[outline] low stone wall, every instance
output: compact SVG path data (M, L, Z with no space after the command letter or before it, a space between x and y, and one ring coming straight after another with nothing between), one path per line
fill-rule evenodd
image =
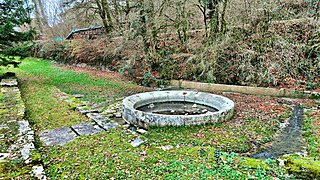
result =
M18 84L17 79L13 78L8 79L2 79L0 85L1 90L0 94L2 99L0 102L0 146L0 162L13 161L20 161L24 162L26 166L32 166L32 172L30 172L31 177L38 179L46 179L43 170L44 170L41 164L35 164L32 159L32 154L36 150L34 142L34 131L32 130L28 121L24 120L25 112L25 107L23 102L21 96L20 92L17 86ZM28 177L22 177L25 178L30 178Z
M279 97L283 97L304 98L320 98L320 93L316 92L306 91L301 91L285 89L266 88L260 87L241 86L233 85L227 85L221 84L205 83L188 81L178 80L171 80L171 85L174 86L178 86L184 88L189 88L202 90L206 91L223 92L232 92L245 94L260 95Z

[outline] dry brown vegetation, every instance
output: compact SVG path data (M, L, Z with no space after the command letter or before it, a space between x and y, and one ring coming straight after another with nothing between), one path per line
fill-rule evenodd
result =
M86 39L69 41L53 42L45 42L38 46L37 55L43 57L66 63L75 64L83 63L106 70L119 71L128 76L134 78L145 85L149 85L164 79L182 79L231 84L266 86L286 86L295 83L295 88L315 89L319 87L320 67L319 32L318 11L319 1L270 0L266 1L256 0L238 0L206 1L185 0L175 1L156 1L130 1L130 9L119 9L118 15L114 10L110 9L113 26L113 32L108 34L105 38L93 40ZM208 2L213 3L214 7L209 7Z

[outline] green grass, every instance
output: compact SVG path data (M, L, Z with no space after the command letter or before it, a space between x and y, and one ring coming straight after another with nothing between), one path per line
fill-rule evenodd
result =
M320 159L320 111L318 110L314 110L316 111L309 111L305 113L305 118L306 116L304 127L304 136L306 139L308 143L308 147L309 155L319 161Z
M77 72L69 70L65 70L61 68L53 67L50 62L41 60L27 59L20 65L20 70L24 71L33 76L41 76L41 78L44 78L44 83L55 86L62 91L71 94L85 94L84 100L95 102L104 102L107 100L112 100L125 95L129 93L140 92L146 89L129 83L118 81L114 81L100 77L95 76L87 73Z
M254 178L273 179L273 176L281 177L285 174L280 168L274 167L275 161L268 160L264 162L256 160L248 162L247 158L241 157L234 153L223 153L209 146L205 147L197 146L175 147L167 151L164 151L156 146L148 144L140 146L139 148L134 148L128 143L131 138L125 135L118 130L111 131L90 136L81 137L63 147L44 149L44 162L47 167L47 174L54 179L108 179L112 177L116 179L213 179L221 178L230 179L246 179L249 177Z
M29 165L26 166L23 161L17 160L12 160L14 161L4 162L0 162L0 179L31 179L30 174L29 174L31 170L32 167Z
M27 119L34 124L34 129L39 130L52 129L64 126L70 126L85 121L89 121L89 119L79 113L79 112L71 110L67 103L59 99L58 95L57 97L58 90L55 86L45 83L40 77L36 78L26 75L21 74L23 73L17 73L20 80L20 89L25 103L26 109Z
M118 97L122 96L127 93L132 93L136 91L141 91L144 89L135 85L122 82L117 82L106 79L85 73L70 71L72 70L66 70L52 66L50 62L42 60L26 59L20 64L19 69L14 69L15 72L20 81L20 88L25 104L27 107L27 114L28 118L34 125L36 130L54 129L55 128L65 126L70 126L81 122L88 121L89 119L70 108L68 104L59 99L57 94L60 90L69 94L84 94L84 100L95 102L111 101Z

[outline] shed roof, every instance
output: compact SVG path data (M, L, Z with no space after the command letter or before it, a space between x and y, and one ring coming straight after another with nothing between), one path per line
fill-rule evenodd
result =
M73 30L67 35L66 39L70 39L74 33L76 33L84 31L95 30L105 28L104 26L96 26L98 27L86 28L85 28Z

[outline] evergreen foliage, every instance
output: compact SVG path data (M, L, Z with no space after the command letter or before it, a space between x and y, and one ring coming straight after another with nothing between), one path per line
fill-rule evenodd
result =
M17 56L23 58L29 56L29 53L32 47L30 43L33 39L35 32L34 30L30 30L22 32L16 30L21 26L32 23L31 22L30 14L33 8L29 5L27 0L0 0L0 60L0 66L7 66L11 64L16 67L19 63L14 60L13 56Z

